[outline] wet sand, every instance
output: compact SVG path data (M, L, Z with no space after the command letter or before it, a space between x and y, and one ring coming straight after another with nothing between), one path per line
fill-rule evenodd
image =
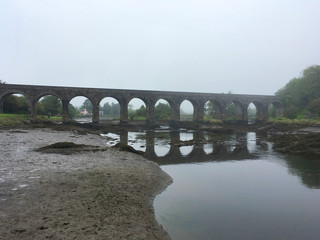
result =
M166 188L172 181L170 177L160 169L158 165L145 159L140 155L120 151L106 146L105 142L100 136L93 134L80 134L76 131L57 131L49 129L34 129L18 130L1 130L0 133L0 228L0 239L170 239L168 235L155 220L153 206L153 198ZM104 151L77 151L73 154L46 153L33 151L34 149L58 142L65 142L65 141L101 147Z

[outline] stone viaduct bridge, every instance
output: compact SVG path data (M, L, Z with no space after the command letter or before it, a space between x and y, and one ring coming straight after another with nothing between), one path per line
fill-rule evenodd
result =
M69 121L68 106L70 102L74 97L81 96L87 97L91 102L93 106L92 119L93 123L99 123L99 105L102 99L106 97L111 97L117 100L120 106L120 121L124 122L128 121L128 103L134 98L139 98L146 104L146 121L151 122L155 121L154 117L155 105L157 101L161 99L165 100L169 103L171 111L171 121L180 121L180 105L185 100L190 101L194 109L193 116L193 120L200 122L204 120L205 105L209 100L214 104L218 119L225 120L225 111L228 104L233 102L237 109L236 120L248 121L247 109L250 103L254 104L257 110L256 119L262 121L268 119L268 108L270 104L274 105L278 112L281 112L281 104L275 96L269 95L256 95L234 94L201 93L189 92L158 91L136 90L112 89L89 88L67 87L31 85L0 84L0 111L3 112L3 103L6 96L13 94L21 94L27 99L29 106L29 112L31 119L35 120L37 113L37 103L43 96L50 95L58 97L62 103L62 115L64 123Z

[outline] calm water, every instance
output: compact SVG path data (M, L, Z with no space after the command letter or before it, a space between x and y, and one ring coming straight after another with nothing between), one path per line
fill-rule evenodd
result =
M153 132L123 134L122 138L135 148L146 152L147 158L152 159L161 165L162 169L172 177L174 182L161 194L156 197L154 204L157 220L170 235L173 240L202 239L290 239L320 239L320 159L280 155L272 150L272 144L264 140L265 136L258 136L254 133L221 135L186 131L172 132L164 130ZM113 139L112 143L119 141L116 135L110 135Z

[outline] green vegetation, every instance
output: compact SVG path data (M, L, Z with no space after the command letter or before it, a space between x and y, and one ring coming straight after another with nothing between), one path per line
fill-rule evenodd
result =
M191 114L187 114L182 112L180 115L180 119L183 121L192 121L193 119L193 115Z
M214 102L208 101L205 106L205 118L204 116L205 121L209 121L211 122L214 120L220 119L221 116L218 115L222 113L221 112L217 110L217 106L213 103ZM236 120L236 119L238 112L237 106L232 102L229 102L226 107L224 114L225 114L225 119L228 120ZM253 117L255 117L255 112L250 112ZM230 94L231 94L231 92L227 93Z
M255 120L257 111L256 110L255 108L251 108L249 104L249 106L247 110L248 116L248 120Z
M209 121L215 119L217 119L218 118L217 113L218 115L216 108L216 106L210 101L208 101L205 106L205 121Z
M68 108L69 114L69 118L72 119L76 117L79 111L75 108L77 107L75 107L71 104L69 102Z
M55 96L51 95L47 95L40 99L40 100L37 105L37 115L40 116L56 117L60 117L61 119L62 113L62 104L60 99ZM78 112L75 107L71 104L69 104L69 118L75 118L78 113Z
M85 110L89 113L93 113L92 112L93 107L91 101L88 99L86 99L83 103L79 109L81 111Z
M222 123L222 120L218 119L216 119L208 118L206 115L204 118L204 121L209 122L214 124L218 124Z
M4 100L3 107L3 111L4 113L15 114L28 114L28 103L24 96L10 95L11 96L7 96Z
M146 118L146 108L144 105L140 105L142 106L138 109L136 110L135 111L131 105L129 105L128 114L128 118L131 120L145 120Z
M22 124L24 122L30 121L29 120L29 116L26 114L0 114L0 124L6 126Z
M45 97L41 98L37 105L37 114L39 115L54 116L61 115L62 111L62 104L59 98L56 97L51 95L47 95L49 96L43 96Z
M155 108L155 110L154 115L155 119L160 120L170 120L171 110L169 104L165 103L159 103Z
M230 102L227 106L225 112L225 119L228 120L236 120L237 113L237 109L235 104L232 102Z
M4 114L0 114L0 125L7 126L17 125L21 124L25 124L30 122L30 118L28 114L10 114L2 113ZM62 121L62 117L53 117L41 116L37 116L37 118L36 120L40 122L60 122Z
M120 114L120 107L119 103L113 103L109 104L108 102L106 103L101 107L101 105L99 111L103 111L104 116L105 115L112 116L119 116Z
M282 124L291 125L310 125L319 123L319 119L314 118L312 119L290 119L283 117L279 117L277 118L269 118L268 121L270 123Z
M40 99L40 100L37 104L37 113L38 117L43 116L52 117L56 117L61 118L62 112L62 104L60 100L60 99L55 96L49 95L47 95ZM6 114L12 114L12 117L16 115L17 114L27 115L28 113L29 104L24 96L12 94L6 97L5 98L3 104L3 112ZM76 116L77 112L76 108L73 105L69 104L69 116L70 118L74 118Z
M294 78L281 89L276 92L276 96L278 96L280 100L284 107L284 117L291 119L305 119L316 118L320 117L320 65L314 65L304 70L299 78Z
M170 119L171 111L169 104L165 103L159 103L155 108L154 116L156 120L168 120ZM130 105L129 104L128 114L128 118L131 120L145 120L146 118L146 108L143 104L139 109L134 110L132 106Z

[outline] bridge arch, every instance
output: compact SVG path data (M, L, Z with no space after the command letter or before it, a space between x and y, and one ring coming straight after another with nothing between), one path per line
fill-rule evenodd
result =
M8 113L8 110L6 104L6 100L12 96L14 97L18 97L23 98L22 101L23 103L24 101L27 103L22 105L20 111L20 112L24 112L26 114L30 113L32 110L31 100L29 96L28 96L22 91L10 91L3 94L2 95L0 99L0 113Z
M204 142L202 147L203 149L204 154L209 155L207 154L212 154L214 152L215 148L215 144L217 144L217 143L214 138L213 138L211 134L206 133L204 134L203 135L203 139L205 139L205 142Z
M189 121L191 121L195 119L195 112L197 108L196 102L191 99L185 98L187 99L183 99L180 103L179 106L180 120Z
M172 144L170 144L172 141L171 137L171 133L168 131L162 132L164 131L158 131L160 132L154 131L156 132L152 132L152 136L150 136L150 132L149 131L149 136L147 136L147 139L153 138L154 154L159 158L167 156L171 150Z
M251 102L247 105L247 112L246 110L247 115L248 123L254 123L256 122L259 109L255 103Z
M96 107L93 103L91 99L93 99L84 94L75 94L71 95L69 100L65 101L66 103L67 104L63 104L64 112L68 112L67 113L69 117L69 104L75 106L77 112L76 121L81 122L93 122L94 120L94 108Z
M154 120L166 121L174 119L173 118L173 113L172 102L170 99L166 99L160 98L162 99L157 99L157 100L154 105L154 113L153 113L151 118Z
M207 143L203 144L203 150L206 155L213 153L214 149L214 144L212 143Z
M30 97L27 93L27 92L22 89L10 89L8 90L7 90L0 92L0 102L4 97L8 97L6 96L17 94L25 96L26 98L30 98ZM0 86L4 86L2 85L4 84L0 85Z
M36 108L35 113L37 116L41 115L50 117L53 116L61 116L62 114L62 103L61 99L57 96L53 94L43 94L39 96L38 95L35 99L36 103Z
M237 100L231 99L225 106L225 107L223 110L223 119L227 121L235 121L233 120L239 121L237 120L243 121L247 119L246 112L246 110L241 102Z
M268 118L268 114L267 105L262 103L263 102L257 101L252 101L252 102L254 105L256 109L255 121L263 121L267 119Z
M271 117L277 118L278 117L282 117L283 115L283 107L281 103L277 101L275 101L271 102L268 106L268 116Z
M102 120L106 120L110 119L112 120L116 119L120 119L120 103L118 99L114 97L105 97L99 101L99 121Z
M251 103L246 104L247 108L247 115L248 123L253 123L257 121L260 121L265 119L266 112L265 107L265 105L260 102L256 101L249 102Z
M32 97L32 107L31 116L32 120L35 120L39 113L38 110L39 101L44 97L47 96L53 96L57 98L58 98L61 103L61 110L62 120L63 122L67 122L69 118L69 110L66 101L64 101L64 97L66 97L62 94L59 94L59 92L54 90L55 89L48 89L47 91L39 92ZM65 110L66 108L66 112Z
M205 111L204 109L205 120L209 121L215 119L223 120L223 108L220 102L216 100L212 99L207 101L206 102L204 106Z
M128 112L128 120L146 120L147 118L147 101L144 99L140 97L134 97L130 99L128 99L128 106L127 104Z
M180 132L179 137L180 145L179 149L180 153L182 156L186 156L193 152L194 148L194 144L189 144L189 141L193 142L194 138L195 137L193 132Z
M42 92L38 94L33 97L34 101L37 102L43 97L48 96L54 96L61 100L62 98L63 100L64 96L59 94L55 91L45 91L47 92Z

